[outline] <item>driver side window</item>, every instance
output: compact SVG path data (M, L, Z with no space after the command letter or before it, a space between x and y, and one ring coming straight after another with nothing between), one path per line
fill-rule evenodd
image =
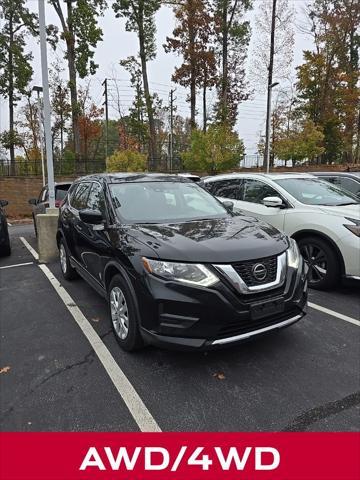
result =
M281 198L278 192L270 186L263 182L255 179L247 179L244 183L243 196L242 200L248 202L253 203L262 204L262 200L267 197L279 197Z

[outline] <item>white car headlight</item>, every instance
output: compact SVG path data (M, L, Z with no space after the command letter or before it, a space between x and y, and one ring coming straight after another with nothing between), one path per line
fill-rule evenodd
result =
M295 269L298 269L300 264L300 253L299 248L295 240L291 238L289 238L290 243L290 247L287 251L287 258L288 266Z
M147 272L167 280L173 280L188 284L207 287L213 285L219 281L218 277L202 264L190 264L170 262L150 259L143 257L143 265Z

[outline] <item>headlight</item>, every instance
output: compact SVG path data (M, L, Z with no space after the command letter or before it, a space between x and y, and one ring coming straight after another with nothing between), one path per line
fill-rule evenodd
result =
M143 265L147 272L167 280L173 280L188 284L208 287L218 282L217 276L201 264L190 264L170 262L148 259L143 257Z
M350 224L344 224L345 227L357 236L360 237L360 220L355 219L346 217L345 216L346 220L347 220L354 223L354 225Z
M300 260L300 252L297 244L295 240L291 238L289 238L290 243L290 247L287 251L287 256L288 266L292 268L297 269L299 268Z

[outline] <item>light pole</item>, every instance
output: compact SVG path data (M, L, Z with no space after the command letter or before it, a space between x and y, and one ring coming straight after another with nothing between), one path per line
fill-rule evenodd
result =
M45 176L44 153L43 148L43 143L42 122L42 107L41 103L40 94L43 90L41 86L33 86L32 91L33 91L37 92L38 114L39 133L40 147L41 159L42 171L43 185L44 187L46 183Z
M275 82L268 86L267 112L266 129L265 150L266 173L269 173L270 169L270 139L271 117L271 104L272 90L275 86L279 85L279 82Z
M49 205L50 209L55 209L55 194L54 175L53 160L51 138L51 127L49 90L48 73L47 51L46 38L45 9L45 0L38 0L39 16L40 43L41 55L42 80L43 86L44 124L46 149L48 184L49 196Z

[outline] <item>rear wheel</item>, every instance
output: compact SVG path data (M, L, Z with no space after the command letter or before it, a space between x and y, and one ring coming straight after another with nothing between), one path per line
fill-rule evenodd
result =
M333 288L339 280L340 274L340 268L338 256L333 247L321 238L314 236L309 236L298 241L299 248L301 253L309 267L308 279L310 288L322 290L327 290Z
M77 277L77 273L75 269L71 266L68 252L67 248L63 239L61 239L59 243L59 253L61 270L64 278L67 280L72 280Z
M120 275L115 275L112 279L109 286L108 295L110 315L113 331L117 341L122 348L127 351L133 351L142 347L143 345L143 341L140 333L139 322L134 295L124 278Z

